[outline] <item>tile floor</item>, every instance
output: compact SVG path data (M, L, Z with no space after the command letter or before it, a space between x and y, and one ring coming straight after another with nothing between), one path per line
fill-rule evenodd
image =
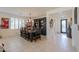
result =
M24 39L19 36L14 37L4 38L0 39L0 44L3 43L5 44L5 47L4 47L7 53L8 52L76 52L75 48L73 47L72 46L72 39L67 38L65 34L60 34L56 35L55 40L54 38L48 39L46 39L46 36L42 36L42 39L41 40L37 40L37 42L32 42L31 44L31 42Z

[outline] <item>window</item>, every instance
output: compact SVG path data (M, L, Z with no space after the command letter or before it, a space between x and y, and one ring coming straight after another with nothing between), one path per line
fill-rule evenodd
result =
M20 29L20 28L25 26L25 24L24 19L15 18L11 18L10 23L10 28L13 29Z
M11 18L10 23L10 28L13 29L14 29L14 18Z
M19 27L19 23L17 18L15 18L15 29L18 29Z
M19 30L22 26L22 22L20 18L19 21Z
M22 21L22 27L26 26L25 25L23 18Z

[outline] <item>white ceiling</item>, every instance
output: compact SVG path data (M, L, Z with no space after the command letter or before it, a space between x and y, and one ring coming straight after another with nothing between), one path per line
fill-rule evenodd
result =
M33 17L45 16L47 11L49 11L58 7L0 7L0 12L2 12L16 15L25 17L29 17L29 15L30 13L31 15L30 16Z

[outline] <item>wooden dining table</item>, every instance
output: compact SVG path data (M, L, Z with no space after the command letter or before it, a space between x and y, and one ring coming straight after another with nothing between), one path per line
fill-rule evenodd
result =
M34 40L35 41L39 38L40 38L41 33L39 32L41 32L40 29L38 29L34 28L36 29L33 29L29 30L31 29L27 30L20 30L21 35L20 33L21 37L22 37L27 40L32 42Z
M36 32L36 30L31 30L33 31L28 31L28 37L29 35L28 39L31 41L33 41L33 38Z

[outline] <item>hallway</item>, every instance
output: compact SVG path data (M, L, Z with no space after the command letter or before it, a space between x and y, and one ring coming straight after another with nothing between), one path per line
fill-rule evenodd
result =
M0 39L0 43L4 43L5 44L4 49L5 47L6 52L75 52L76 50L72 47L72 43L71 39L68 39L65 34L57 34L53 39L53 37L50 39L46 39L45 35L44 37L43 35L41 40L37 40L37 42L32 42L32 43L24 39L19 36L6 38Z

